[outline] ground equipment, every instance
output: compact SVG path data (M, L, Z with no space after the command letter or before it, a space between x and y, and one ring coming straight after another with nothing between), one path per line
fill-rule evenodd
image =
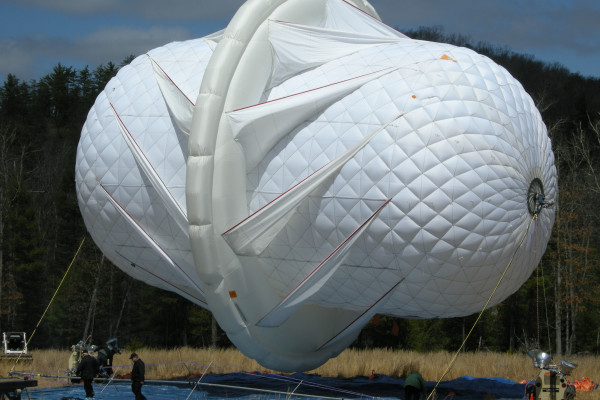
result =
M571 400L575 398L576 394L575 387L571 384L567 378L576 367L576 364L563 360L559 366L554 363L550 354L537 349L527 352L533 361L534 367L539 368L539 374L534 383L528 384L526 388L527 400Z

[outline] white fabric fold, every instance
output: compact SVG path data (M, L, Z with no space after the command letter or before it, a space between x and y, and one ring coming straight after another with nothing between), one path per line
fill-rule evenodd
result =
M326 28L302 25L277 21L269 21L269 41L271 45L273 56L273 70L269 84L271 88L277 86L289 78L299 73L362 50L367 48L384 44L393 43L407 39L403 36L385 34L375 31L359 32L344 30L337 30L330 27Z
M246 159L246 170L251 171L277 143L297 126L312 116L317 114L330 105L353 92L368 82L378 78L395 70L395 66L358 76L319 88L233 111L228 112L227 115L234 137L243 148Z
M112 104L110 104L116 118L121 133L123 138L127 144L137 164L149 180L161 199L163 204L180 229L187 234L189 225L188 222L186 212L177 201L169 190L148 159L145 152L141 149L125 125Z
M182 280L169 278L163 275L169 270L161 269L152 270L152 274L160 278L163 282L167 283L184 294L205 302L203 291L193 279L178 265L174 261L146 231L130 215L114 198L101 183L99 186L105 193L106 197L132 229L134 229L154 251L170 268L170 270L177 272L180 277L198 292L194 294L190 294L176 283Z
M338 268L344 261L355 243L370 226L372 221L379 213L390 201L388 198L365 222L347 238L324 260L289 293L282 299L280 303L260 320L256 325L263 326L279 326L284 322L300 308L307 300L321 289L334 274Z
M326 5L327 9L327 18L325 22L325 28L343 31L354 32L358 32L357 29L362 33L366 35L385 37L407 38L407 36L387 25L378 19L374 17L345 1L335 0L328 0Z
M178 129L187 136L189 136L193 112L194 104L181 90L157 62L148 55L152 65L156 81L160 89L170 114Z
M348 323L346 327L341 330L335 335L317 348L319 350L332 345L343 338L344 338L344 333L355 328L357 326L365 326L368 322L387 302L392 296L396 288L405 278L402 278L393 285L384 295L368 308L360 314L353 320Z
M226 29L223 29L208 35L204 37L203 38L212 50L214 51L219 43L223 37L225 30Z
M259 255L263 251L291 217L297 206L324 182L332 176L376 135L402 116L398 116L365 137L362 140L335 159L324 166L259 210L235 226L223 233L223 237L235 253L241 255Z

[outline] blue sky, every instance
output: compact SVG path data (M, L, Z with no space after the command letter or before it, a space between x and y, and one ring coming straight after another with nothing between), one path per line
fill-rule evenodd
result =
M225 27L244 0L0 0L0 82L4 82L8 73L12 73L22 80L28 81L48 74L57 63L78 68L88 65L91 69L111 61L118 64L129 55L140 55L151 49L176 40L184 40L204 36ZM559 63L571 71L600 79L600 1L596 0L411 0L370 0L385 23L402 30L426 26L442 26L445 33L463 34L475 41L483 41L529 55L541 61Z

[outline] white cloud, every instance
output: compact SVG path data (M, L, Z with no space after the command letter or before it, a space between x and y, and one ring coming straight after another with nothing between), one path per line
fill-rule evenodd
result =
M580 71L585 75L600 76L600 72L596 66L600 59L600 38L598 27L600 19L600 2L593 0L566 1L562 0L533 0L525 2L456 0L452 1L428 0L421 0L417 2L399 2L395 0L370 0L385 22L400 29L412 29L422 26L442 26L445 33L458 33L469 37L475 42L482 41L502 47L507 47L516 52L535 55L547 62L559 62L574 71ZM591 60L595 58L596 64Z
M123 28L111 28L101 29L85 36L71 38L36 36L0 40L0 52L4 55L0 59L0 78L2 82L10 72L22 80L39 79L40 76L50 72L50 68L40 74L39 67L43 64L47 69L59 63L79 69L88 64L92 69L101 64L105 64L109 61L118 64L130 55L137 56L157 47L162 46L170 42L192 38L194 35L184 28L168 28L154 27L147 29Z
M99 14L121 16L132 16L144 18L153 21L177 21L204 20L230 18L244 2L243 0L121 0L13 0L7 0L19 6L43 8L47 10L66 14L79 15L95 15Z
M31 0L4 0L4 4L13 3L15 8L30 10L40 16L39 9L47 10L45 24L53 27L45 37L28 35L6 39L8 31L0 33L0 50L3 56L0 62L0 81L8 73L29 73L39 67L40 59L45 58L47 64L54 60L67 64L79 62L93 66L111 61L118 63L128 55L137 55L172 41L202 36L223 28L242 4L244 0ZM580 71L585 75L600 76L597 66L600 62L600 37L597 26L600 19L600 3L595 0L579 0L575 2L560 0L533 0L525 2L498 0L492 1L456 0L452 1L422 0L415 2L392 0L369 0L387 24L402 29L409 29L421 26L443 26L446 33L456 33L470 37L474 42L483 41L521 53L531 54L549 62L557 61L573 71ZM40 32L40 21L30 21L32 31ZM70 19L77 23L75 28L68 27ZM95 26L99 21L105 21L105 27ZM82 32L89 27L90 33Z
M121 0L81 0L77 1L67 0L54 0L50 1L44 0L4 0L17 5L27 7L43 8L43 9L70 14L90 14L109 11L117 9Z
M3 54L0 58L0 76L6 77L10 73L20 77L24 75L28 76L32 75L31 66L35 59L34 53L30 51L30 46L24 46L22 41L11 39L2 39L0 42L0 54Z
M108 61L119 62L125 57L129 55L137 56L157 47L162 46L170 42L174 41L190 39L193 35L185 29L181 28L173 28L153 27L148 29L128 28L112 28L102 29L74 41L63 51L72 57L78 57L98 63L104 63Z

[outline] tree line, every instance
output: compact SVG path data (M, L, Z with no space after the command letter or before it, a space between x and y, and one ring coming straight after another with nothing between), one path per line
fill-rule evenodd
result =
M11 73L0 88L0 331L24 331L33 336L29 346L40 348L66 348L91 334L98 344L116 335L121 345L165 347L180 346L231 346L209 312L179 297L130 278L104 258L87 233L79 212L74 185L75 153L81 129L94 100L120 68L131 61L130 56L118 66L110 62L91 71L88 67L79 70L60 64L41 79L24 82ZM551 239L540 264L520 290L498 305L485 311L466 344L466 350L522 351L537 347L561 354L584 352L598 353L600 340L600 274L597 225L600 214L594 207L600 199L600 81L571 73L562 65L543 63L532 57L486 43L476 43L461 35L446 35L440 27L434 27L405 32L410 37L454 44L470 48L495 60L519 80L537 105L549 130L559 176L559 198L555 201L556 220ZM365 328L355 343L355 347L383 347L419 350L456 350L472 327L478 315L461 318L426 320L408 320L378 315Z

